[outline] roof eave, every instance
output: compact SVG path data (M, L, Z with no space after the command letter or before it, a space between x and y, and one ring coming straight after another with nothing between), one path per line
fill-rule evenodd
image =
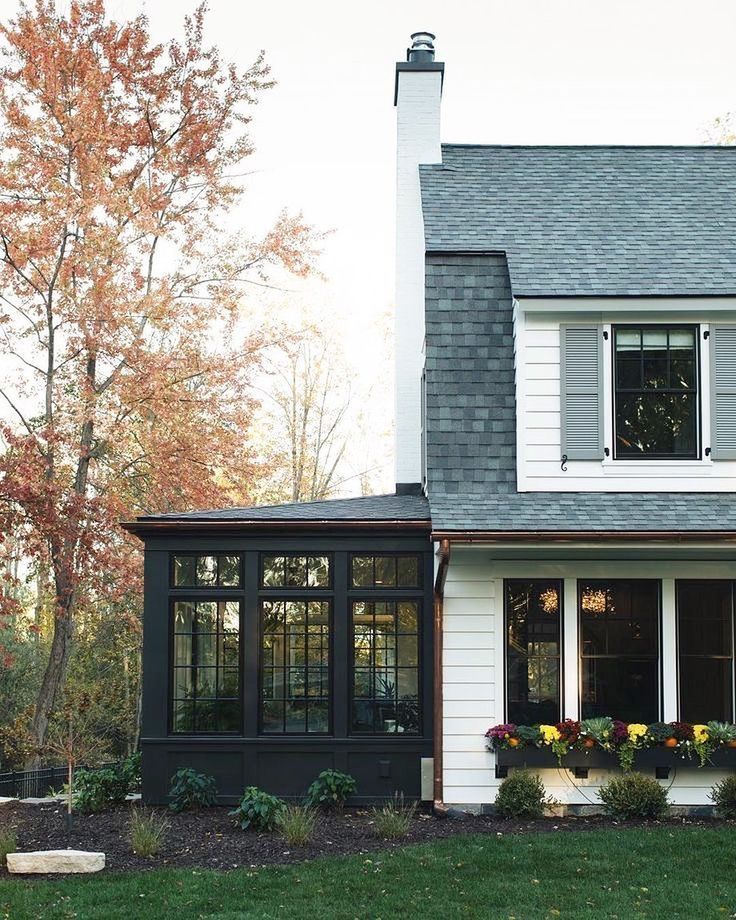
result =
M272 530L308 531L331 530L406 530L431 532L431 523L429 519L419 520L386 519L382 520L352 519L323 519L310 520L282 519L234 520L200 519L150 520L123 521L119 525L126 531L139 537L173 533L184 535L192 535L214 533L271 531Z
M579 542L598 543L633 542L642 541L664 543L720 542L736 544L736 531L572 531L527 531L481 530L448 530L438 529L431 532L432 541L447 540L456 543L538 543L542 542L563 543Z

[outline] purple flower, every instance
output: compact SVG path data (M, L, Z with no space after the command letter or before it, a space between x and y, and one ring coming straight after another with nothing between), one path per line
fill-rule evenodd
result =
M628 729L627 724L619 720L614 720L611 736L611 741L615 744L620 744L628 740Z
M499 724L488 729L485 736L488 738L499 741L503 741L512 736L516 733L517 726L511 722L507 724Z

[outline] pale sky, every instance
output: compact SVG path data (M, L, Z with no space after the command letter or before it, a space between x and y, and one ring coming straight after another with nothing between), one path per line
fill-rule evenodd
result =
M306 291L313 308L332 314L336 330L358 375L388 374L375 333L377 319L392 307L395 110L393 106L394 62L404 59L411 31L429 30L436 34L437 59L446 62L442 136L448 142L547 144L598 143L698 144L712 119L736 107L736 2L732 0L471 0L378 0L366 5L337 0L210 1L207 37L243 69L263 47L278 83L254 111L252 134L258 151L248 166L259 169L248 186L241 223L263 226L284 206L303 211L309 222L335 231L326 244L322 267L329 280ZM155 39L164 40L179 30L182 16L195 5L173 0L107 0L110 16L123 19L145 10ZM392 458L387 458L382 486L392 485ZM15 0L2 0L3 19L15 6Z

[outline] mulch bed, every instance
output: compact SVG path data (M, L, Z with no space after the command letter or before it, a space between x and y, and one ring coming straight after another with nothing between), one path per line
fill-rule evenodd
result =
M132 806L120 806L96 815L75 815L71 836L66 835L64 807L58 804L30 805L8 803L0 805L0 829L15 828L18 839L18 851L70 848L105 852L108 870L145 870L166 867L193 867L222 870L277 864L295 863L327 855L371 853L396 849L410 843L420 843L469 833L505 834L550 832L557 833L612 827L613 821L602 816L555 818L526 821L503 820L492 816L469 815L439 819L427 813L418 813L407 836L396 842L377 838L368 810L353 809L320 816L312 840L304 847L291 847L276 833L245 832L236 827L226 808L215 808L175 815L164 809L152 809L167 817L170 826L163 846L157 857L145 858L133 854L128 839L128 823ZM705 819L673 819L655 824L673 826L716 826L724 822ZM0 876L8 873L0 867Z

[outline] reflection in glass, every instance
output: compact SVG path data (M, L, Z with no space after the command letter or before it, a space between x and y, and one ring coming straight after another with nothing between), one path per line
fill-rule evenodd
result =
M419 685L419 605L417 601L355 601L352 605L353 637L353 696L352 731L358 733L400 733L417 734L420 729Z
M679 716L681 720L703 725L710 720L731 722L733 718L734 662L733 654L733 582L714 581L676 581L679 670Z
M240 727L240 648L240 605L238 601L176 601L173 612L173 690L172 725L174 732L215 732L238 731Z
M579 582L581 673L581 710L582 718L608 715L626 722L654 722L659 715L659 582L652 580Z
M514 723L529 724L554 724L560 720L560 687L559 672L560 650L560 611L561 583L557 581L529 581L514 580L506 582L506 618L507 720Z
M262 600L261 605L261 729L263 733L326 733L329 729L330 673L330 604L328 600Z
M615 350L615 425L616 457L695 458L698 452L697 435L698 402L697 391L697 340L694 328L657 326L632 329L621 327L614 330Z

